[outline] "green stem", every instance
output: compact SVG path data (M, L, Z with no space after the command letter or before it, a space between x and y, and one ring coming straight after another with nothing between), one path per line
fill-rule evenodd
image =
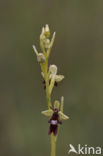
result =
M46 88L46 97L48 105L48 108L49 110L52 105L51 102L51 94L49 88L49 79L48 66L48 58L46 58L45 67L45 74ZM56 146L56 138L52 133L51 135L51 156L55 156Z
M51 98L49 90L49 80L48 67L48 61L47 58L45 63L46 65L45 77L46 85L46 96L48 107L49 110L51 106Z
M56 78L52 78L49 89L50 96L51 95L53 87L54 87L55 79Z
M52 132L51 137L51 156L55 156L56 154L56 138L53 134Z
M43 51L44 54L46 59L44 63L42 64L41 65L42 72L44 73L44 77L46 85L46 96L48 107L49 110L52 105L51 102L51 94L54 84L54 78L52 81L49 88L49 79L48 64L48 59L47 52ZM51 135L51 156L55 156L56 146L56 138L52 133Z

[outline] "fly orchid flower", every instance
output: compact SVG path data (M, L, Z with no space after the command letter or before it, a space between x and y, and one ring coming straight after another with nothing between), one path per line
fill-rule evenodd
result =
M57 66L55 65L50 65L49 70L49 85L50 85L52 81L54 84L54 86L58 86L58 82L62 81L64 79L64 75L57 75ZM44 75L42 71L41 74L44 80L43 79L44 86L44 90L46 88L45 83Z
M40 63L46 62L45 61L45 57L43 53L38 53L38 52L35 46L33 44L33 49L37 57L37 61Z
M50 65L49 70L50 76L49 74L49 79L50 79L54 78L57 83L63 80L64 78L64 76L62 75L57 75L57 66L55 65Z
M52 132L56 137L58 129L58 124L62 124L62 120L61 122L62 118L64 120L66 120L70 118L62 112L62 108L63 102L61 97L61 109L60 106L60 102L56 100L54 103L54 108L51 107L51 109L43 111L41 113L46 116L49 117L49 121L48 121L50 124L48 135L49 133L49 136Z

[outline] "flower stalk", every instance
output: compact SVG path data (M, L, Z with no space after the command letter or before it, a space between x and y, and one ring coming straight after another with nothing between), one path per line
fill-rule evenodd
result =
M52 133L51 135L51 156L55 156L56 154L56 138Z
M51 50L52 47L54 42L56 33L54 32L50 41L50 30L48 25L46 23L46 26L42 28L42 31L40 35L40 45L42 53L39 53L34 45L33 44L33 49L37 57L37 61L39 62L41 68L41 72L45 85L46 98L47 102L48 109L44 111L42 111L42 114L50 118L48 122L50 123L49 133L51 141L51 156L55 156L56 152L56 143L58 132L58 128L61 127L57 125L62 124L62 119L65 120L67 120L69 117L64 114L63 111L64 101L64 97L61 97L61 101L60 102L56 100L55 99L54 104L52 104L51 97L52 92L55 85L64 79L64 76L62 75L57 75L57 67L56 65L52 65L48 66L48 62Z

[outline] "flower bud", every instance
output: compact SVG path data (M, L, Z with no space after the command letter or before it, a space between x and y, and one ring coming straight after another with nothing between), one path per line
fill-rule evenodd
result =
M42 53L38 53L37 58L38 62L41 63L45 62L45 57Z
M44 28L43 26L41 34L43 35L44 33Z
M44 34L45 30L43 26L42 31L40 35L40 41L43 42L46 38Z
M44 32L45 35L48 39L50 36L50 30L48 24L46 24Z
M44 42L44 46L45 48L49 48L50 42L50 40L49 39L45 39Z

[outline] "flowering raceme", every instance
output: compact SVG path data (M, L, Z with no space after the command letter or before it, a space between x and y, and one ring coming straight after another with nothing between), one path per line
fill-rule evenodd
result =
M56 33L54 32L51 39L50 38L50 30L48 25L46 23L46 26L42 28L42 31L40 35L40 43L41 51L43 51L39 53L34 45L33 44L33 49L37 57L37 60L40 65L41 69L41 74L43 78L44 88L46 93L46 97L48 109L44 111L41 112L41 113L49 118L48 122L50 123L49 131L48 133L51 137L51 156L55 156L55 149L58 132L59 123L60 124L62 124L62 120L66 120L70 118L69 117L63 113L64 102L64 98L62 95L61 100L62 101L55 100L53 104L52 105L51 96L53 89L54 86L57 86L58 82L62 81L64 78L64 76L62 75L58 75L57 73L58 69L56 65L53 65L55 64L49 66L48 63L49 58L51 50L52 47L55 39L55 35Z

